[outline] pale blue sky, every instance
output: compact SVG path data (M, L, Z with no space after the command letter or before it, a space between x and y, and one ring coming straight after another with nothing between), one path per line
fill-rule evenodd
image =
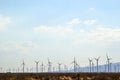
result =
M89 65L88 64L88 57L92 58L96 57L101 56L101 59L100 64L104 64L106 59L106 54L107 52L110 57L112 57L112 62L119 62L120 60L119 58L120 54L119 55L120 49L120 22L119 24L120 18L120 0L66 0L0 0L0 67L18 67L20 66L23 59L24 59L27 65L25 66L35 66L34 64L34 60L40 60L40 62L44 62L47 66L47 58L48 58L54 63L54 67L58 62L69 65L75 56L78 62L81 66Z

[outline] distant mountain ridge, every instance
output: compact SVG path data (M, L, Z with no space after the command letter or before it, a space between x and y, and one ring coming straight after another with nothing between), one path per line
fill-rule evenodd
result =
M110 63L109 66L109 71L108 68L108 64L100 65L98 67L98 72L120 72L120 62L116 62L118 63ZM88 67L78 67L74 69L68 70L71 72L90 72L90 66L86 66ZM95 65L91 67L91 72L97 72L97 67Z

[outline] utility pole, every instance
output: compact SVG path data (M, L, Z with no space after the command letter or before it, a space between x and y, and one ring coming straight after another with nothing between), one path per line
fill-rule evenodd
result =
M36 71L38 74L38 67L39 61L35 61L36 65Z

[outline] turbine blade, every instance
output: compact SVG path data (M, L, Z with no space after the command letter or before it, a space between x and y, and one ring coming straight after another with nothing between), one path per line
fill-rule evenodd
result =
M106 55L107 59L109 59L108 54L107 56L107 52Z

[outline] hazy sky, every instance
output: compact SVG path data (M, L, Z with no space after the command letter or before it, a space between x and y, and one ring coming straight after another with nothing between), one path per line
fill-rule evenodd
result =
M40 60L40 62L44 62L47 66L47 59L49 58L53 63L53 65L57 64L58 62L72 66L71 62L72 62L74 57L76 57L77 62L81 65L79 66L84 66L88 65L88 58L92 58L101 56L100 63L100 64L104 64L106 61L106 53L112 58L111 62L119 62L120 60L120 0L0 0L0 67L17 67L21 66L22 61L25 60L26 66L35 66L34 60Z

